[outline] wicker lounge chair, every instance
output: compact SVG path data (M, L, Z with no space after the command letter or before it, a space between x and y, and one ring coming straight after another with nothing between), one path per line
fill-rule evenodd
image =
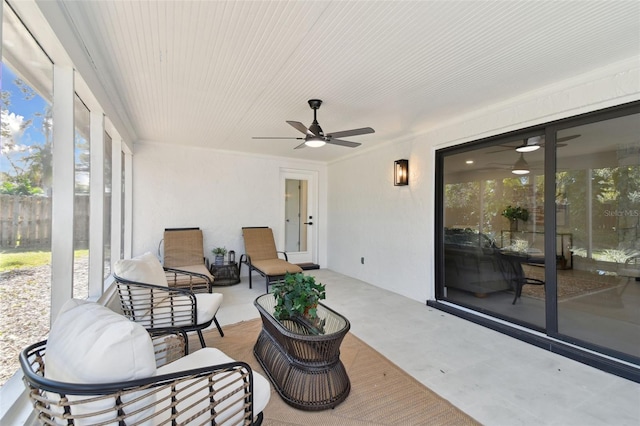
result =
M252 271L256 271L266 279L266 287L268 292L271 283L281 280L287 272L292 273L302 272L302 268L289 262L286 252L277 251L273 235L271 228L265 227L242 227L245 249L246 253L240 256L239 266L241 269L243 263L247 265L249 269L249 285L252 289ZM282 254L284 259L279 258L278 253Z
M24 375L24 382L39 423L44 424L94 425L99 424L216 424L249 425L262 423L262 411L270 399L270 385L264 377L252 371L247 363L235 361L216 348L204 348L188 355L187 335L179 329L147 330L103 306L91 302L72 300L63 307L51 330L49 339L29 346L20 353L20 362Z
M176 287L187 288L192 291L197 292L210 292L214 281L214 278L209 271L203 249L203 236L202 231L198 228L167 228L164 232L163 244L164 246L163 265L166 271L177 272L173 279L172 286ZM180 274L183 271L191 272L189 279L185 279L186 275Z
M222 337L224 334L215 316L223 300L223 295L219 293L196 293L185 288L171 286L171 281L176 277L184 282L188 281L191 273L183 271L171 270L167 272L160 264L157 258L150 252L143 255L129 260L118 260L114 266L114 276L123 314L131 320L141 324L146 328L173 327L178 327L186 332L197 331L202 348L206 346L201 330L209 327L213 321Z

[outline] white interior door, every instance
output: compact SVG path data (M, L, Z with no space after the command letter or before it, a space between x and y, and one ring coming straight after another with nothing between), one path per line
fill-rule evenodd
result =
M281 186L284 193L282 210L284 223L284 234L282 244L278 246L284 248L291 263L316 263L317 221L314 220L317 204L316 173L296 170L281 170Z

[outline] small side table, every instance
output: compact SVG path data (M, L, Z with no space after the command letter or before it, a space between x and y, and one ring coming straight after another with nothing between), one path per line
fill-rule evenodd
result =
M238 264L235 262L225 262L220 265L213 264L215 263L210 263L209 271L214 277L213 286L227 286L236 284L240 282L240 278Z

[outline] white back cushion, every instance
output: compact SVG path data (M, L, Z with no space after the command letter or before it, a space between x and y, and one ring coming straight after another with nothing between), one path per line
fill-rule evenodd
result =
M149 335L142 326L133 322L103 306L96 303L73 299L64 305L52 326L47 343L45 377L53 380L70 383L89 384L109 383L133 380L153 376L156 372L155 354L153 344ZM92 403L79 405L75 413L92 412L99 408L107 409L114 404L108 399ZM116 416L117 412L113 410L97 418L89 418L84 424L95 424L99 419L108 420ZM143 406L149 403L148 397L140 401ZM142 418L150 413L140 412ZM86 399L84 396L69 399Z
M131 259L121 259L117 261L114 266L114 274L127 280L142 283L163 286L168 286L164 270L157 257L149 252L147 252L142 255Z
M51 328L47 345L46 373L48 377L56 380L74 383L99 383L123 381L149 377L155 374L156 369L153 344L146 330L140 325L133 322L103 306L96 303L73 299L64 305Z

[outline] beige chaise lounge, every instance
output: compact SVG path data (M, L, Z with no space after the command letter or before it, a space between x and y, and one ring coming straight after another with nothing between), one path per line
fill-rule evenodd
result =
M182 288L186 288L194 292L211 292L214 278L208 269L203 247L203 236L202 231L198 228L167 228L164 232L163 242L164 246L163 266L167 272L178 271L173 278L172 286ZM185 280L185 275L180 273L180 271L186 271L190 273L189 280Z
M288 272L293 273L302 272L302 268L297 265L288 262L288 257L286 253L277 251L273 235L271 228L265 227L242 227L246 253L240 257L239 268L244 262L249 268L249 286L252 287L252 281L251 274L254 270L266 278L266 288L268 293L270 284L279 280ZM278 253L283 255L284 259L279 258Z

